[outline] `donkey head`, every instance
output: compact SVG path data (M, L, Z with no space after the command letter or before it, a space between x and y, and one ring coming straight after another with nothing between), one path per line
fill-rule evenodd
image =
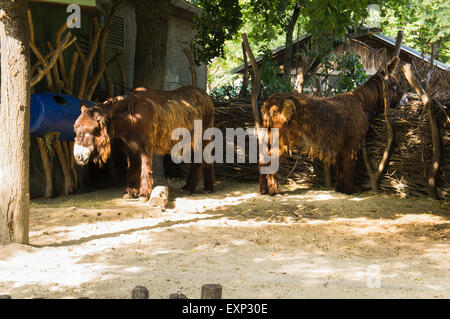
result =
M261 108L262 119L262 123L263 127L280 128L286 124L291 118L294 114L296 109L293 99L287 98L293 94L291 93L279 93L271 96L266 100Z
M83 103L81 107L81 113L74 125L74 130L76 134L74 148L74 156L77 163L82 166L87 164L92 156L94 162L100 166L106 162L110 154L111 149L110 142L110 138L107 127L107 122L111 114L111 107L108 106L113 102L112 99L109 99L100 106L96 105L90 107Z

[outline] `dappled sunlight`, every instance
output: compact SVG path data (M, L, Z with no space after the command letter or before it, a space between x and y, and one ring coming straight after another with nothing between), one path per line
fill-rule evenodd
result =
M238 192L231 196L223 198L205 198L203 197L198 199L186 197L182 198L178 198L174 201L177 212L178 211L204 212L207 210L213 210L219 207L234 205L238 205L244 201L255 198L259 195L255 193L246 194L242 195Z
M200 216L195 214L170 214L163 214L159 217L149 217L145 218L141 217L135 218L128 218L122 220L84 223L73 226L51 227L46 228L46 231L30 232L31 238L44 236L49 233L53 233L58 241L59 242L63 241L80 240L83 238L102 239L102 236L109 237L113 237L128 234L135 231L144 230L157 227L160 224L173 222L173 223L213 217L214 216L205 214ZM89 234L88 238L85 234Z
M78 263L80 256L73 256L69 251L47 249L41 250L22 251L21 247L14 247L20 253L8 258L0 258L0 282L12 282L15 288L30 284L43 285L52 284L70 287L79 285L90 281L96 278L97 274L111 267L102 263L96 264L83 265Z
M306 200L309 201L319 201L332 199L336 199L336 197L335 197L330 194L320 194L312 196L312 198Z
M135 285L142 285L150 287L152 298L167 298L170 293L181 292L192 298L199 298L199 287L205 283L216 282L224 285L224 298L375 297L384 296L409 296L412 289L417 297L448 296L450 285L448 270L450 261L442 257L450 254L449 225L446 207L437 202L411 199L405 200L385 195L361 194L356 197L339 194L333 191L299 189L285 195L272 197L259 195L254 184L237 184L226 186L221 184L215 194L196 194L187 196L173 188L171 192L172 199L165 211L150 208L147 204L120 199L121 190L115 189L34 202L31 211L31 246L14 246L0 247L0 292L27 298L38 296L61 298L73 298L82 296L102 298L127 298ZM367 288L368 268L372 264L381 268L382 289L375 290Z

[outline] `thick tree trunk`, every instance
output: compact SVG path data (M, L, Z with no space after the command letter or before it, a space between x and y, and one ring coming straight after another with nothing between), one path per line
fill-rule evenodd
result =
M284 77L285 81L290 81L292 65L292 50L293 34L296 23L299 17L300 11L300 6L296 5L288 25L286 29L286 44L285 42L286 47L284 59Z
M131 0L135 8L137 29L136 47L134 73L134 88L141 86L144 87L151 87L157 89L163 89L165 81L165 67L167 46L168 30L168 1L162 0L149 0L145 1L139 0ZM153 173L154 177L160 177L164 176L164 172L163 157L155 155L153 159Z
M168 31L168 1L162 0L151 0L147 1L137 0L131 0L135 7L136 15L137 32L136 45L134 76L134 87L142 86L160 89L164 89L164 81Z
M29 37L29 30L27 22L27 0L0 0L0 27L1 57L1 93L0 116L0 167L0 244L13 243L29 244L29 152L30 88L29 82L30 72L29 49L28 41Z

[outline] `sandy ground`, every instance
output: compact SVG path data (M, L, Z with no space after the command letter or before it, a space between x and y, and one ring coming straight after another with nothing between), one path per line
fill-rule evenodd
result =
M46 200L42 199L32 201L31 220L31 246L12 245L0 247L0 294L10 294L14 298L44 297L49 298L129 298L132 288L140 284L150 289L150 298L167 298L172 293L182 293L191 298L200 298L200 286L208 282L223 284L223 298L450 298L450 208L448 204L424 198L401 199L392 195L365 193L353 197L325 190L311 190L294 187L285 188L285 195L273 197L257 195L257 184L219 183L215 194L209 195L200 193L188 196L177 191L183 182L173 179L171 185L171 201L167 210L162 213L136 201L121 200L122 189L113 189Z

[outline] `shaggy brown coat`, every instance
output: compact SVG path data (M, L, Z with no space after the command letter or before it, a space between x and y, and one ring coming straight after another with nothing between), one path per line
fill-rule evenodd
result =
M111 152L110 144L112 138L121 138L127 146L128 167L127 172L127 187L123 196L127 198L140 196L145 199L149 198L152 188L152 158L153 152L160 155L169 154L172 148L178 141L171 139L172 131L177 128L188 128L193 138L194 120L202 120L202 132L214 125L214 106L212 100L206 92L200 89L192 87L183 87L173 91L164 91L147 88L137 88L128 95L108 99L103 104L92 107L82 106L80 116L75 123L74 128L76 135L75 144L87 152L89 156L76 156L76 160L82 166L91 158L100 165L106 162ZM212 164L200 163L191 165L191 172L183 189L194 192L200 177L200 168L203 167L204 183L205 190L214 191L214 169Z
M295 93L281 93L270 96L261 109L264 128L279 128L280 135L279 154L281 156L295 146L299 146L307 149L311 155L336 166L336 190L349 194L354 192L353 179L353 170L357 154L363 141L365 140L371 119L375 113L382 111L384 106L382 90L383 72L379 72L370 78L361 86L350 92L327 98L313 97ZM399 61L397 57L388 63L389 79L389 101L393 107L400 101L402 94L394 74ZM273 195L281 192L275 175L260 175L260 193Z

